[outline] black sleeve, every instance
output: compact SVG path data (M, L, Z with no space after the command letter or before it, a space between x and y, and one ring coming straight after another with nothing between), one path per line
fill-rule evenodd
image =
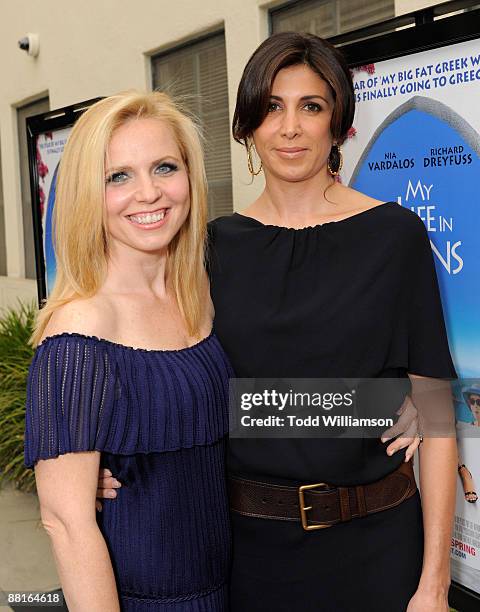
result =
M418 216L414 215L408 247L410 251L410 272L408 276L409 287L408 316L408 373L435 378L456 378L456 374L450 353L438 283L430 241L425 226Z

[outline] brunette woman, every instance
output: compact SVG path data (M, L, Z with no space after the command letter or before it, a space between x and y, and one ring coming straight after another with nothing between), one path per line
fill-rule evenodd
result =
M350 72L341 54L328 43L312 35L284 33L271 36L256 50L246 66L239 87L233 123L234 138L245 145L252 174L264 170L265 190L243 213L221 218L211 224L211 293L215 308L215 328L238 377L336 378L412 377L413 396L423 377L446 378L455 376L448 345L430 245L422 220L396 203L382 203L334 181L341 162L340 148L354 117L354 96ZM381 442L374 439L231 439L228 445L234 546L230 605L234 611L316 611L434 612L448 611L449 549L455 494L456 444L454 438L426 437L419 450L423 513L411 470L405 468L403 452L388 457ZM324 483L334 490L325 492L325 485L305 494L305 512L296 507L299 486ZM447 389L435 397L449 410Z

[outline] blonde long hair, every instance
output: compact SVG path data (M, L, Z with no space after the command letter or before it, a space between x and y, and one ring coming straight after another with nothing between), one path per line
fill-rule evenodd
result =
M172 129L188 172L190 192L190 210L186 220L168 247L166 273L189 332L193 336L199 335L205 286L204 257L207 214L207 187L200 131L195 122L168 95L158 92L145 93L133 90L106 98L92 105L77 121L68 140L60 163L53 219L57 271L55 284L45 306L39 311L31 342L34 346L38 344L54 311L74 299L91 297L99 290L105 278L109 251L105 204L105 157L107 148L114 131L130 119L151 118L163 121Z

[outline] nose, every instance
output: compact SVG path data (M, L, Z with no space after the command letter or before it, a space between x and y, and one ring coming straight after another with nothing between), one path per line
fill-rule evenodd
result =
M159 199L162 194L160 186L153 176L146 174L138 177L136 186L135 197L138 202L147 203L153 203Z
M297 136L301 134L302 129L301 127L300 118L295 108L289 108L291 109L286 109L282 116L281 135L289 139L293 139Z

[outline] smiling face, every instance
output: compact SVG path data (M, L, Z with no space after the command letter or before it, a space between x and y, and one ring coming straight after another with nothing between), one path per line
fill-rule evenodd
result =
M254 143L263 165L267 179L269 175L292 182L307 180L319 174L327 175L327 160L333 141L330 127L334 102L330 87L309 67L302 64L280 69L273 82L268 113L262 123L253 133Z
M105 197L107 216L107 228L113 247L125 247L145 252L165 252L168 245L186 220L189 210L189 181L186 167L172 130L166 123L157 119L130 119L114 131L106 153Z

